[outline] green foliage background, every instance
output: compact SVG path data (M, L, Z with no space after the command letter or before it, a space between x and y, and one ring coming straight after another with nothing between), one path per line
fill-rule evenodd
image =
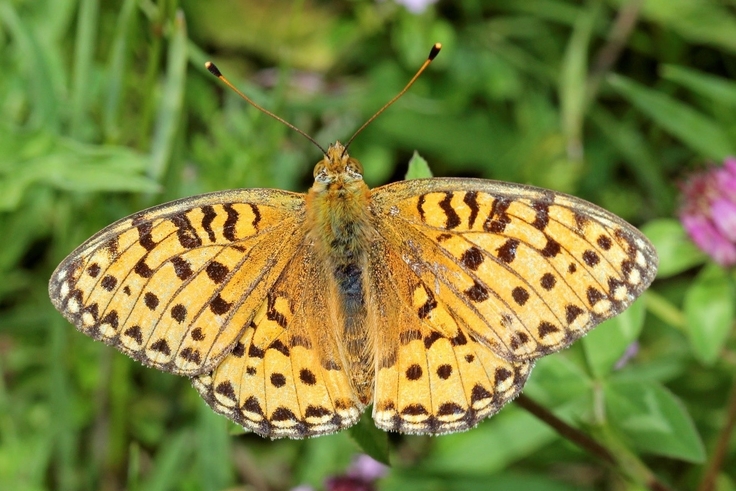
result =
M441 489L642 489L652 486L652 476L676 489L695 489L705 476L715 476L720 490L736 489L736 441L727 438L720 473L706 470L724 428L735 369L733 275L709 263L687 240L675 219L678 181L706 161L736 154L736 0L443 0L417 15L390 1L182 0L0 0L0 287L0 488L20 490L157 490L288 489L301 483L320 488L327 476L343 473L359 447L347 432L307 441L266 441L252 435L232 435L235 426L212 412L183 378L151 370L76 332L51 306L45 288L54 266L77 245L113 220L166 200L232 187L273 187L306 191L319 152L302 137L243 103L203 69L210 57L233 82L256 101L305 130L323 144L345 139L403 86L437 40L444 50L409 93L361 134L350 150L363 163L370 186L402 178L414 149L427 160L436 176L475 176L540 185L586 198L643 227L659 248L662 269L653 289L624 315L598 328L573 348L539 362L524 393L606 445L625 463L609 467L514 404L470 432L436 438L389 435L392 469L379 486L386 490ZM621 369L614 366L634 340L639 352Z

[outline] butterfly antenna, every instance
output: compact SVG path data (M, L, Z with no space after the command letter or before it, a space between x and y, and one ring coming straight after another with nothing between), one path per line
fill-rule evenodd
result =
M292 124L261 106L247 96L238 89L225 77L222 74L215 64L210 61L208 61L204 64L208 71L218 78L243 99L257 109L262 112L285 125L303 136L320 149L323 154L327 155L327 151L310 136L303 131Z
M403 96L439 53L442 47L441 43L435 43L432 48L426 60L416 73L402 90L381 108L370 118L354 133L345 146L344 154L346 153L348 148L357 135L361 133L367 126L402 96Z

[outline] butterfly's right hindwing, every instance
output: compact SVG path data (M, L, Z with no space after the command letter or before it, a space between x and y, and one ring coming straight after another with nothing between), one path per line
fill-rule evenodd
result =
M364 405L359 402L349 376L339 340L334 337L336 317L330 311L330 292L326 285L325 271L309 243L297 250L257 311L256 315L231 352L212 372L193 378L194 386L213 409L248 429L270 438L302 438L333 433L357 423Z

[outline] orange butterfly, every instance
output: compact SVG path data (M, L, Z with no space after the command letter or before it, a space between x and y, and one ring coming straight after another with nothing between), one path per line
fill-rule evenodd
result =
M372 403L375 424L385 430L436 435L469 429L519 394L537 358L564 349L596 325L626 309L652 282L658 265L655 249L638 230L609 212L578 198L530 186L477 179L432 178L398 182L370 190L363 181L361 164L338 141L328 148L314 170L314 184L306 195L271 189L229 190L182 199L145 210L110 225L73 251L54 272L48 289L55 307L84 333L113 346L146 365L189 377L210 407L262 436L299 438L335 432L355 424L364 408ZM426 61L398 99L440 50L437 44ZM209 70L223 78L212 64Z

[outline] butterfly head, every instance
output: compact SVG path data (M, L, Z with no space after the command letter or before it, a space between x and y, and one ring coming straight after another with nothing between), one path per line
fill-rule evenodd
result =
M323 159L314 168L314 181L313 189L318 191L325 190L337 190L346 188L348 189L363 186L363 168L359 161L350 157L346 151L346 148L340 142L336 142L330 145Z

